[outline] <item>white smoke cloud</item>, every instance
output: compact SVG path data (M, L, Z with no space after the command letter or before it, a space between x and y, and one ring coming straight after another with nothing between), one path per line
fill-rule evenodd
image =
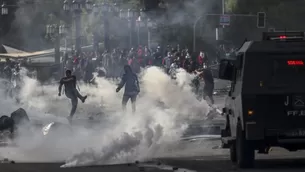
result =
M1 150L1 156L10 158L16 161L36 161L34 162L66 161L64 167L75 166L119 163L130 162L137 160L145 160L160 156L167 150L166 145L177 142L187 127L190 121L198 119L204 119L209 110L208 104L204 101L198 101L192 93L189 84L193 76L189 75L184 70L179 71L177 83L172 80L158 68L154 67L150 67L141 73L141 92L137 101L137 110L135 114L131 114L131 105L128 103L127 112L123 113L121 109L121 100L123 93L115 93L116 86L115 82L106 80L101 78L97 80L99 87L80 84L81 94L88 94L89 96L85 104L79 103L78 109L75 116L75 123L83 123L70 126L65 124L48 137L42 136L41 131L32 127L28 128L22 128L16 140L18 147L13 151L10 149ZM28 113L32 120L39 121L45 124L54 121L67 124L66 116L68 116L71 106L69 101L64 95L60 97L57 96L58 90L56 85L41 85L35 80L24 76L24 84L21 91L21 98L22 106ZM7 115L18 107L12 100L8 99L0 102L1 108ZM88 128L84 121L79 119L88 119L89 115L93 115L101 113L100 118L96 118L97 123L94 127Z

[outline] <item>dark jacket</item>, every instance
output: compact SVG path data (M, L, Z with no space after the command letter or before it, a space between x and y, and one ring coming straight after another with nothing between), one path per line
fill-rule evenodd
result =
M204 69L203 73L203 77L204 81L206 84L204 85L210 85L214 87L214 80L212 72L210 69Z
M125 73L122 78L120 83L118 87L120 89L124 86L125 86L125 90L124 95L135 95L139 93L140 91L139 83L138 78L136 74L132 73L129 74Z

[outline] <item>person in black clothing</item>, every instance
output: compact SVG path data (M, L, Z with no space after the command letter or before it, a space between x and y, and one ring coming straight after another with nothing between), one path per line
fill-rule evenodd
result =
M136 110L136 100L137 96L140 91L139 83L137 75L134 73L129 65L125 65L124 68L125 73L123 76L121 81L116 90L116 92L119 92L123 86L125 86L125 90L122 101L123 110L125 111L126 109L126 105L129 99L131 99L132 107L132 111L135 112Z
M202 72L199 72L199 75L203 78L205 85L204 83L203 96L203 100L204 98L206 101L206 97L210 97L208 98L210 99L212 104L214 104L213 94L214 88L214 79L212 73L212 71L208 68L204 68Z
M60 81L59 87L58 92L59 90L58 96L61 96L62 87L64 84L65 88L65 93L67 97L71 100L72 104L72 108L69 115L68 120L71 121L73 116L74 116L77 106L78 102L78 98L84 103L87 97L88 96L82 96L79 92L76 87L76 81L77 83L76 76L72 75L72 71L70 70L66 70L66 77L62 78Z
M214 79L212 73L212 71L208 68L207 68L203 70L203 75L204 83L205 83L203 92L204 92L203 98L206 99L207 95L211 101L212 104L214 104L213 94L214 88Z

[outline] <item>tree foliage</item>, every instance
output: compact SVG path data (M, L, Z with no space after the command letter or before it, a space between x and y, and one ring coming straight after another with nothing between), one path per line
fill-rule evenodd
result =
M227 9L229 13L240 14L251 14L255 15L259 12L265 12L267 16L266 21L266 29L257 29L256 25L257 23L257 17L240 17L232 18L231 26L228 28L227 35L227 39L232 40L237 43L239 43L246 38L256 40L261 38L261 32L266 31L270 28L274 28L277 30L304 30L305 24L303 21L303 17L305 12L303 9L305 5L305 0L293 0L295 1L279 0L228 0L227 5Z
M30 0L0 0L0 4L1 2L6 1L10 4L15 4L16 8L13 7L14 11L11 10L8 16L1 17L1 21L6 24L1 26L3 33L7 34L6 37L5 42L11 45L25 49L32 50L39 50L47 48L51 48L54 46L53 43L46 39L46 25L51 24L63 22L67 25L73 27L68 31L70 32L68 36L71 44L73 44L75 38L71 38L75 31L74 25L74 21L72 13L65 13L63 10L63 0L50 0L42 1ZM91 39L92 32L98 29L101 34L103 33L103 20L100 19L103 17L101 13L97 16L94 17L92 14L89 14L85 12L81 15L82 31L82 35L88 39L83 40L85 45L86 44L90 43ZM112 3L116 2L123 8L140 8L140 0L107 0L108 3ZM95 3L100 3L104 2L104 0L96 0Z
M226 39L239 43L246 38L251 39L261 39L261 31L265 31L270 27L280 30L303 30L305 26L303 22L305 0L237 0L226 0L226 12L237 14L251 14L255 17L232 17L230 26L225 29L226 35ZM18 8L11 8L8 16L1 16L1 26L2 33L6 35L5 41L11 43L17 47L25 47L31 49L43 49L47 47L51 48L53 44L45 40L46 25L59 22L63 22L72 27L68 36L74 35L73 15L63 12L63 0L48 0L44 1L24 0L0 0L0 4L4 1L11 5L18 4ZM169 43L192 44L193 26L195 19L205 13L221 13L219 4L212 6L205 1L201 0L164 0L168 5L167 13L158 13L153 11L146 13L158 26L154 31L158 37L158 41ZM103 41L104 29L104 16L101 12L97 15L83 13L82 18L82 35L87 35L84 44L90 44L92 40L92 32L98 32L101 42ZM111 26L110 37L115 40L125 39L128 35L128 26L125 21L114 15L109 15L109 21ZM143 8L142 0L107 0L108 3L117 3L123 9L138 9ZM266 29L259 29L256 27L257 21L255 16L259 11L263 11L267 13ZM219 18L205 20L205 24L214 27L218 26ZM101 3L105 0L96 0L95 3ZM71 39L71 43L75 40ZM210 2L217 2L211 0Z

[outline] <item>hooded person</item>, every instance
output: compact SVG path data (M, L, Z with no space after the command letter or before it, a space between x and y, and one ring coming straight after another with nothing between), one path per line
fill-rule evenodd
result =
M125 89L124 94L122 100L122 105L124 112L126 109L126 105L129 99L131 99L132 107L132 111L135 112L136 110L136 100L137 96L140 91L139 83L137 75L134 73L129 65L125 65L124 68L124 73L120 83L119 84L116 90L116 92L119 92L125 85Z

